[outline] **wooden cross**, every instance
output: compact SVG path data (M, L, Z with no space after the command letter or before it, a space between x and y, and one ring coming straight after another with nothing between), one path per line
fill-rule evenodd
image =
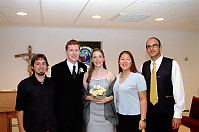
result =
M29 72L29 76L33 75L32 74L32 71L31 60L34 55L36 55L36 53L32 53L32 49L31 45L29 45L27 51L28 49L28 53L19 54L15 55L15 58L21 57L28 62L28 67L27 71Z

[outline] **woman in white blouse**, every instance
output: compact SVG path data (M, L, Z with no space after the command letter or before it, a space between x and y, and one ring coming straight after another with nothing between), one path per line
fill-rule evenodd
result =
M117 127L117 132L141 132L146 126L146 122L147 104L146 83L144 77L137 71L134 60L132 54L128 51L124 51L120 53L118 60L119 69L119 73L117 77L113 88L114 96L114 102L116 109L117 114L118 112L119 124Z

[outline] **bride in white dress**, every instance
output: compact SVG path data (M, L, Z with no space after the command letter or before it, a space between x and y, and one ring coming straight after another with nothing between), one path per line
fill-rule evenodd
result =
M84 115L83 113L85 125L86 132L114 132L115 130L115 125L117 121L115 110L113 102L112 87L113 83L111 82L115 79L115 75L111 72L107 70L106 69L104 54L102 50L100 49L94 49L92 53L91 54L91 62L90 69L89 71L85 73L83 82L85 87L84 96ZM93 97L89 94L89 90L93 88L94 85L99 85L106 89L106 97L102 99L98 99Z

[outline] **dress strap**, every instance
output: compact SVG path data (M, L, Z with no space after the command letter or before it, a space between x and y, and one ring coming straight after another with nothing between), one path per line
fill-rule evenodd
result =
M110 82L109 78L108 78L110 74L110 71L109 71L107 76L107 80Z

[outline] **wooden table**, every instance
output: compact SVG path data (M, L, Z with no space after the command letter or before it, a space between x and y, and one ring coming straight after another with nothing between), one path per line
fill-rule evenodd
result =
M1 108L0 115L0 128L1 132L12 132L12 118L16 118L16 112L13 110L5 110L4 112Z
M0 132L12 132L12 118L16 118L15 106L16 94L17 94L16 91L7 90L5 91L0 91Z

